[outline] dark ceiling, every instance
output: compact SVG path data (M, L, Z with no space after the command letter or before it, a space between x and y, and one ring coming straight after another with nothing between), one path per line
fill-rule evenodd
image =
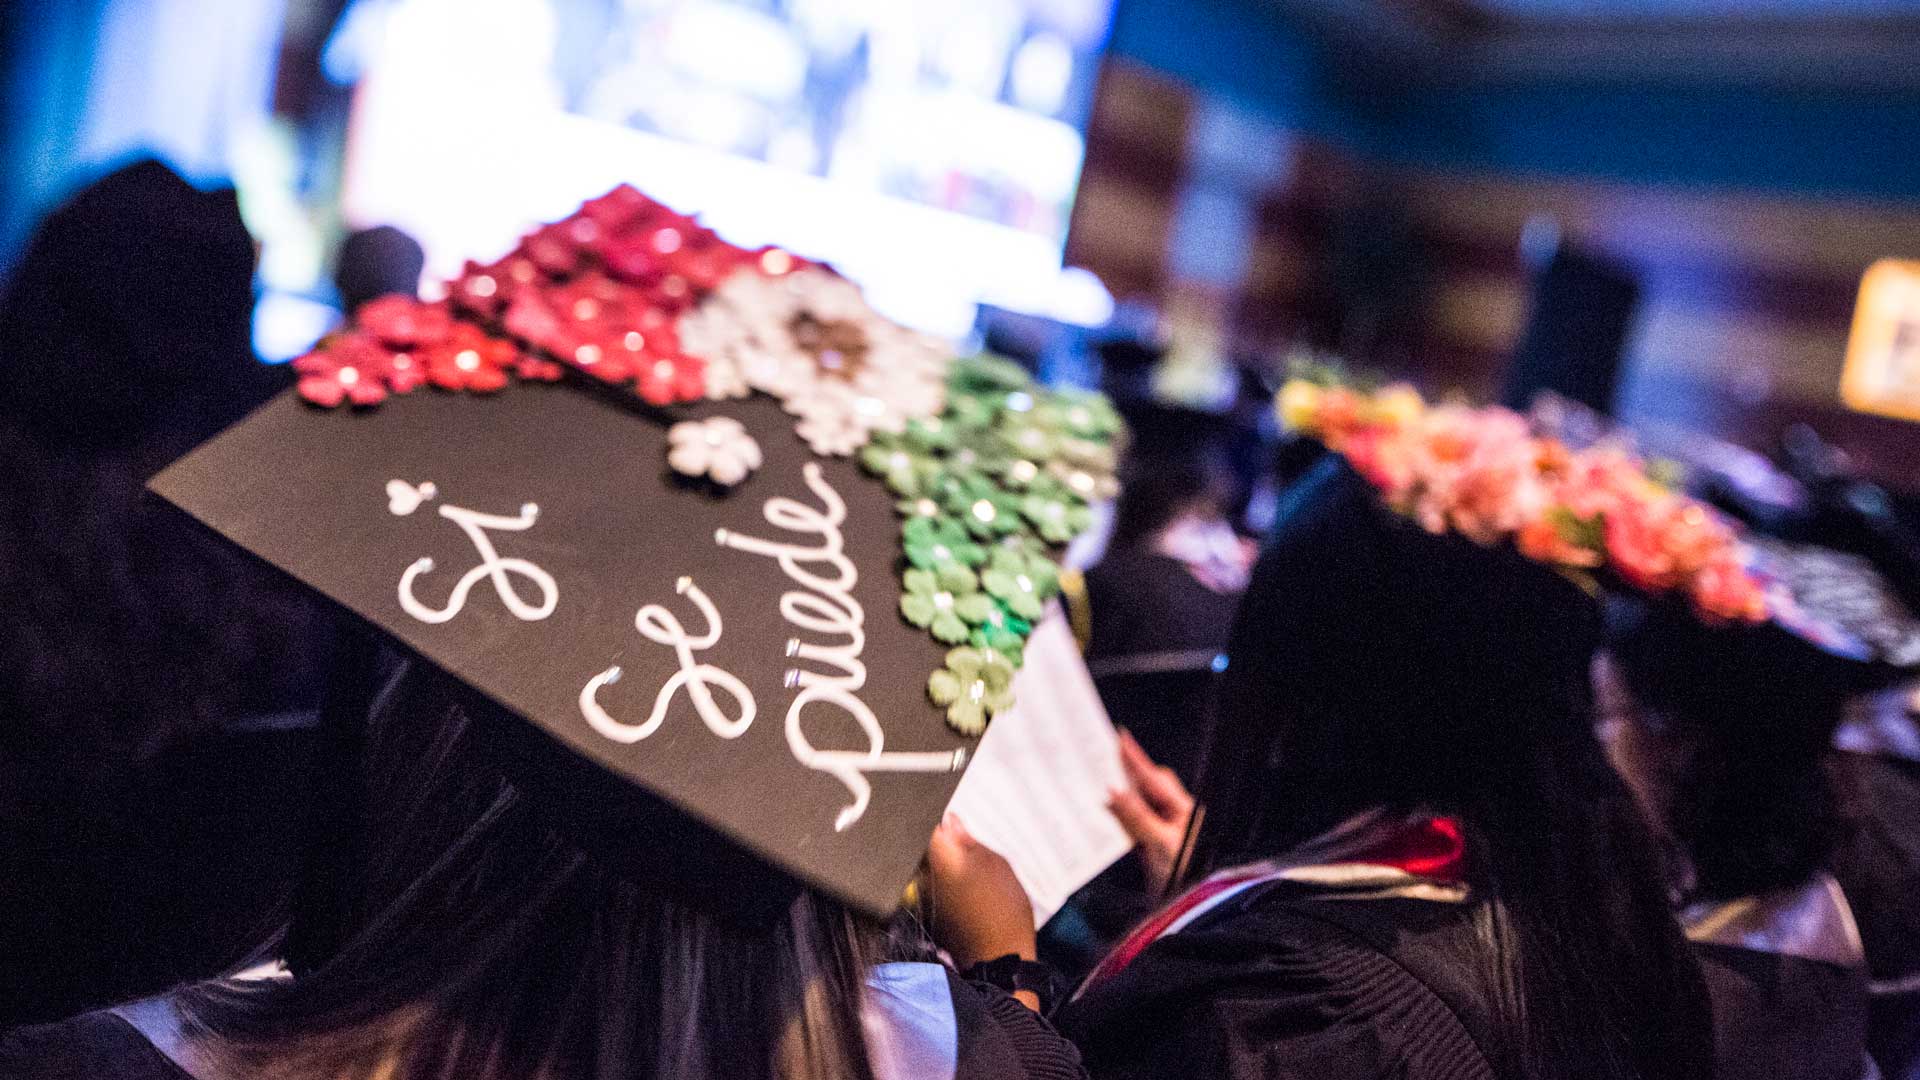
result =
M1749 83L1818 89L1920 89L1920 0L1270 0L1284 13L1315 27L1361 55L1417 67L1430 76L1476 82L1600 79L1604 81Z

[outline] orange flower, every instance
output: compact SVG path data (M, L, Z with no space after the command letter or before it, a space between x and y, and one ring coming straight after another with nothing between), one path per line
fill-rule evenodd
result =
M1604 515L1603 526L1605 547L1610 563L1620 576L1634 586L1649 591L1662 591L1680 584L1681 576L1664 546L1657 515L1648 508L1622 506Z
M1601 566L1605 557L1600 549L1599 522L1581 522L1561 507L1555 507L1525 523L1515 535L1516 544L1521 553L1531 560L1558 565L1591 569Z
M1689 588L1690 596L1697 610L1708 618L1736 622L1758 622L1767 618L1768 608L1764 591L1747 569L1729 552L1704 566L1695 574Z

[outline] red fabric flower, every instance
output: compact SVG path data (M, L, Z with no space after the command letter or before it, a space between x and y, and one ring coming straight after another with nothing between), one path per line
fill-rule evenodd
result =
M660 205L628 184L622 183L604 195L586 202L578 211L578 215L594 221L604 230L611 231L623 229L638 218L656 211Z
M649 284L658 280L665 272L665 264L660 255L653 250L645 235L635 230L613 234L604 235L596 246L597 253L607 272L621 281L638 285Z
M484 265L469 261L451 286L449 300L459 310L485 320L497 319L519 287L509 275L507 264L504 259L500 264Z
M419 356L425 367L427 379L437 388L482 393L491 393L506 387L508 380L507 372L514 367L520 352L512 342L489 336L470 324L462 323L454 327L444 340L420 351Z
M416 298L399 294L391 294L376 298L361 306L354 318L356 326L370 334L381 343L395 349L403 349L434 343L443 339L452 328L452 316L445 303L424 303Z
M556 382L564 376L564 365L529 354L522 353L517 356L514 365L514 371L517 377L524 381Z
M641 364L635 373L636 393L650 404L661 406L701 400L705 393L704 363L696 358L675 352L668 354L657 354Z
M563 224L543 226L531 234L522 243L521 250L543 273L556 278L568 276L581 268L583 251Z
M297 390L304 399L319 406L331 408L346 402L356 406L372 406L388 397L387 379L391 369L392 356L370 340L350 332L323 342L321 346L291 362L298 376Z

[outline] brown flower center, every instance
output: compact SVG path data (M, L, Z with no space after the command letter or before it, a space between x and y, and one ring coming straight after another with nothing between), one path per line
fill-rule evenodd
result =
M795 314L789 322L789 332L802 351L812 356L822 374L846 382L851 382L867 363L870 344L863 328L851 320L824 320L809 312L803 311Z

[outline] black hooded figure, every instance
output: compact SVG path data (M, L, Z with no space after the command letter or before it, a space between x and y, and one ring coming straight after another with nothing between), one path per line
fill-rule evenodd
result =
M0 926L0 1024L53 1016L215 970L251 944L292 876L292 834L302 800L300 713L317 707L325 655L320 608L264 567L216 542L142 490L156 471L290 384L287 372L260 364L249 345L255 251L232 190L199 191L158 161L140 160L97 180L40 223L0 302L0 593L7 607L0 633L0 893L9 899Z
M1870 1000L1868 955L1845 884L1860 877L1827 872L1855 866L1835 855L1851 852L1845 785L1828 765L1829 750L1850 700L1912 673L1864 638L1844 637L1848 594L1857 593L1871 571L1849 569L1850 558L1814 549L1769 545L1798 610L1758 624L1705 623L1679 604L1636 596L1617 599L1609 613L1609 670L1618 676L1625 722L1609 726L1614 756L1678 850L1690 879L1681 919L1700 954L1714 1003L1719 1076L1779 1075L1814 1080L1845 1080L1873 1074L1867 1060L1871 1032L1886 1075L1909 1076L1912 999Z
M1663 868L1640 812L1593 736L1589 665L1602 631L1597 603L1577 584L1508 550L1427 533L1391 512L1343 459L1328 458L1290 492L1244 599L1231 640L1219 727L1199 794L1204 809L1193 864L1214 871L1115 951L1058 1017L1095 1077L1532 1078L1647 1080L1710 1075L1710 1027L1702 978L1671 912Z

